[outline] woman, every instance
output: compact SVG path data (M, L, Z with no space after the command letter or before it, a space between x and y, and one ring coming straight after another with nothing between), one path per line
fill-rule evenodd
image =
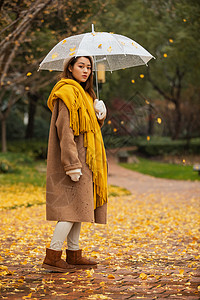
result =
M97 263L95 261L82 257L82 251L79 247L79 237L81 226L81 222L94 222L102 224L106 224L107 209L107 167L106 156L100 127L102 126L106 115L106 109L103 101L95 100L95 94L93 90L93 77L92 73L93 63L92 57L87 56L68 58L64 63L64 69L61 80L55 85L50 95L47 103L52 113L49 136L47 162L46 203L46 212L47 220L51 220L58 221L51 242L50 247L46 249L46 256L43 263L43 268L53 271L64 272L76 267L96 267ZM67 239L66 261L61 259L63 242Z

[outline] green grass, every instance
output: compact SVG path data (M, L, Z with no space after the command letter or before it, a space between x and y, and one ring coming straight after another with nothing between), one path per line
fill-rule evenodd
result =
M45 160L35 160L31 157L26 154L18 153L14 153L8 152L6 153L0 153L0 162L3 160L9 162L13 167L13 171L10 173L0 173L0 181L1 185L6 184L14 184L18 183L31 184L37 186L44 186L46 183L46 174L45 170L46 164Z
M120 165L128 169L139 172L140 173L147 174L155 177L171 179L182 180L192 180L190 181L200 180L200 175L199 177L198 172L193 171L193 166L179 165L174 164L162 163L142 158L139 158L139 163L120 163Z

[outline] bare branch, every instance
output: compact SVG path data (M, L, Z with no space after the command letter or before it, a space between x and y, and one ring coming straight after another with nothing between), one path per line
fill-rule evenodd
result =
M160 88L153 80L148 69L147 70L147 77L149 81L152 85L155 90L166 99L173 102L175 101L174 98L173 98L169 96L162 90Z

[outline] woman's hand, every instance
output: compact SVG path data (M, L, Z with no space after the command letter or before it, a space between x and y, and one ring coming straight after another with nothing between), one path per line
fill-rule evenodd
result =
M81 169L73 169L75 170L68 171L67 170L66 175L69 175L71 179L71 180L76 182L79 181L80 177L82 174Z
M101 100L95 99L93 104L94 106L94 108L97 118L100 120L104 119L106 117L106 113L107 113L106 107L103 101Z

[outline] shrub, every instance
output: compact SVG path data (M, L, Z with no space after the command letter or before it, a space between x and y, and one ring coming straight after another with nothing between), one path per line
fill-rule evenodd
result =
M2 160L0 160L0 173L13 173L15 170L14 166L8 161L4 159Z

